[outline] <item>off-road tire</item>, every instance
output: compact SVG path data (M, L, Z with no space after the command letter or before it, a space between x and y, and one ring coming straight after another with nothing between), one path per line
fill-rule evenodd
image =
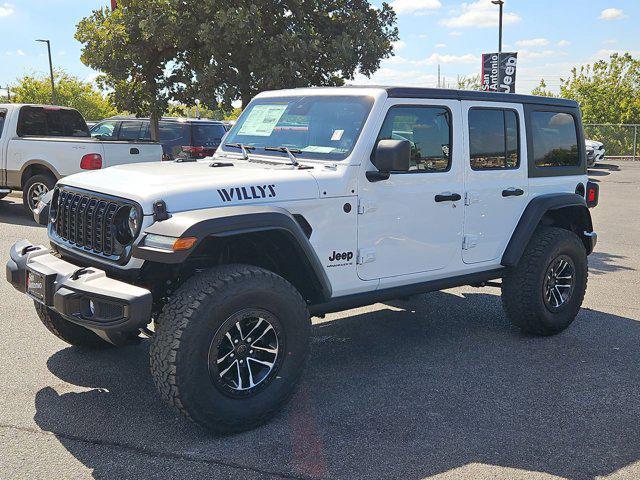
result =
M512 323L526 333L543 336L554 335L564 330L573 322L579 311L586 291L588 272L588 267L586 251L582 242L575 233L561 228L541 226L534 233L517 266L509 270L502 283L502 303L507 316ZM544 302L544 282L550 265L561 256L569 257L573 261L575 274L572 294L565 304L556 311L551 311Z
M310 318L305 302L297 290L287 281L274 273L261 268L245 265L227 265L213 268L191 277L172 295L159 316L150 349L150 367L154 382L163 399L201 427L217 433L230 433L251 429L267 421L288 401L294 391L305 365L309 350ZM270 382L256 393L244 398L232 398L215 386L209 371L209 349L216 334L233 315L248 308L260 308L276 316L281 324L285 339L282 363Z
M113 346L112 344L104 340L93 332L81 326L75 324L65 319L56 312L39 303L34 301L36 311L41 321L48 330L57 337L69 344L75 346L93 349L100 349Z
M48 191L52 190L56 183L56 178L49 174L38 174L29 178L25 183L23 187L23 206L28 213L32 213L33 209L37 205L30 206L30 198L32 187L37 184L44 185Z

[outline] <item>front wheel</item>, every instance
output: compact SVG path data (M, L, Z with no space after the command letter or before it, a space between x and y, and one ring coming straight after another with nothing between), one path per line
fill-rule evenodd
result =
M503 306L510 321L526 333L537 335L551 335L561 332L571 324L579 312L586 291L588 271L587 257L584 245L575 233L564 229L552 227L539 227L534 234L517 266L511 269L503 279L502 288L502 298Z
M211 269L195 276L184 283L169 300L158 319L156 331L150 347L150 363L153 379L162 397L186 416L204 428L220 433L228 433L250 429L264 422L278 411L293 394L307 358L310 329L310 319L304 300L293 286L281 277L269 271L257 267L242 265L230 265Z

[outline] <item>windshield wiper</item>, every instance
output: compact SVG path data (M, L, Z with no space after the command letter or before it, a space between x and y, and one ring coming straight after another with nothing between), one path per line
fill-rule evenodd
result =
M255 150L255 146L245 145L241 143L231 143L223 145L226 147L237 148L241 150L242 154L244 160L250 160L248 153L249 150Z
M264 151L275 151L283 153L286 153L290 161L291 165L296 166L294 167L299 167L300 165L295 156L294 153L298 154L303 153L301 149L291 149L285 146L280 146L278 147L264 147Z

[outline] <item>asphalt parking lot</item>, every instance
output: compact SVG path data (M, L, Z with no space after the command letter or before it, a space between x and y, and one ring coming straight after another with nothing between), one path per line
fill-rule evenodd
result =
M72 348L50 335L38 320L30 301L0 281L0 406L0 478L95 478L99 479L192 478L305 479L542 478L640 478L640 248L640 162L607 162L589 172L601 184L600 206L592 212L600 243L590 259L590 279L584 307L572 328L554 338L528 338L509 325L501 308L498 288L458 288L314 320L312 356L300 390L286 410L270 423L251 432L227 437L213 437L179 417L158 399L148 372L147 345L93 352ZM23 238L46 243L46 231L29 220L17 198L8 197L0 202L0 251L4 263L11 243Z

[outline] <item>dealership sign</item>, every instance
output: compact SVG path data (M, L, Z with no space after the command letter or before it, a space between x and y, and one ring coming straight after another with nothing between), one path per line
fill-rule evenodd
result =
M498 53L482 54L482 90L487 91L507 93L515 93L515 88L517 57L517 52L505 53L507 52Z

